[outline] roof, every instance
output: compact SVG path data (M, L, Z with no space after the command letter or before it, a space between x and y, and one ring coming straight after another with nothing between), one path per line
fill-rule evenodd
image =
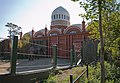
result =
M61 6L57 7L52 13L52 15L58 14L62 14L65 15L70 16L68 11L64 8Z
M74 24L70 26L75 26L80 28L82 31L82 24Z

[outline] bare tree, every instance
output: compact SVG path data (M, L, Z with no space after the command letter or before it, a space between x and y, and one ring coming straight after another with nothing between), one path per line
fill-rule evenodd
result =
M12 36L17 35L18 35L21 29L21 27L19 27L19 26L12 23L7 23L5 26L9 28L8 31L10 35L11 36L9 36L11 40Z

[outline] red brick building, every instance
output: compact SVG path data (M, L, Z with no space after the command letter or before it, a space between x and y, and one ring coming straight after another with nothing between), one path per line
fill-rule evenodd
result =
M41 48L38 48L34 46L31 48L33 48L35 53L39 53L38 52L41 54L51 55L52 53L52 51L50 47L54 45L58 45L57 46L59 50L58 51L58 56L61 57L65 57L69 56L70 52L67 51L71 51L69 50L73 48L73 44L74 45L74 49L79 55L80 53L80 52L82 44L83 38L87 38L89 34L86 30L85 28L85 24L84 19L82 23L83 24L74 24L70 25L70 16L68 11L62 7L61 6L57 8L52 12L51 19L51 23L50 30L46 29L48 28L46 27L43 29L36 32L33 31L35 30L32 30L31 35L32 36L31 41L33 43L37 43L37 44L46 46L48 47L42 47L41 45ZM43 51L45 52L42 52Z

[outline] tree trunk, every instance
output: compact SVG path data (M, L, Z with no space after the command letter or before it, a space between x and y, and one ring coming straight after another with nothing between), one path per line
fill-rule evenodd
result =
M104 60L104 47L103 38L102 29L102 25L101 12L102 8L101 7L101 0L98 0L99 10L99 25L100 39L100 43L101 47L100 52L100 58L101 72L101 83L105 83L105 73Z

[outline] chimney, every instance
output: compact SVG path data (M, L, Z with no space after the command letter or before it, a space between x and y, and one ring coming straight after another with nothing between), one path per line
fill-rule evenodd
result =
M20 40L22 40L22 30L20 33Z
M32 37L33 39L34 31L34 27L32 30Z
M45 27L45 36L47 36L47 24Z
M82 23L82 28L83 32L87 31L85 29L85 24L84 17Z

